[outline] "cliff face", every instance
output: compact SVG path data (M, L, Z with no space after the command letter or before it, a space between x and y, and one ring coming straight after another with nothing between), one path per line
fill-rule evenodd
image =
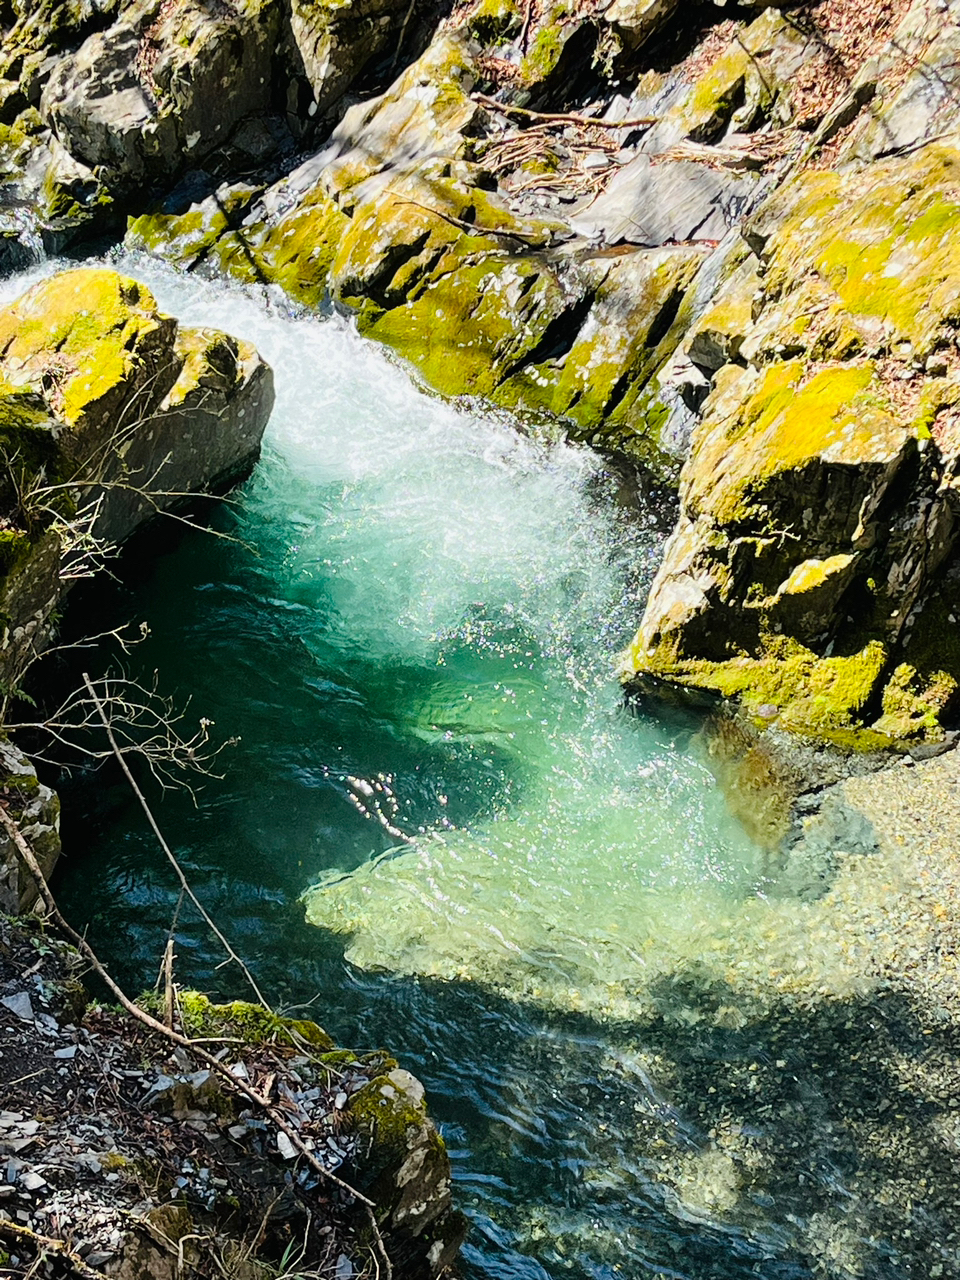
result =
M624 679L647 688L663 680L743 698L759 721L871 745L939 733L956 700L960 653L952 638L956 489L958 155L956 94L959 5L941 0L834 0L768 9L629 0L575 5L470 0L441 15L416 2L404 16L373 4L263 0L211 9L186 0L140 1L51 16L43 7L8 28L4 105L10 190L21 191L20 223L7 231L8 258L33 237L49 241L106 216L129 216L128 242L187 266L280 285L299 303L348 307L364 332L390 345L441 393L476 395L563 426L573 437L616 449L680 487L681 515L635 642L624 660ZM72 212L55 220L27 180L53 158L84 174ZM26 70L42 52L51 71L41 92Z

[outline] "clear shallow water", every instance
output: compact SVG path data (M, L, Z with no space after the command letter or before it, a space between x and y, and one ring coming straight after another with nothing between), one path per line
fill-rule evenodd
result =
M746 1231L719 1226L724 1171L699 1171L713 1189L678 1199L659 1174L664 1161L694 1163L706 1140L630 1024L647 1016L661 984L731 932L731 918L764 880L764 860L731 819L682 730L626 714L612 673L615 655L635 629L658 540L616 507L614 485L589 451L537 444L500 422L479 419L418 394L405 375L338 321L295 319L280 305L128 259L123 262L185 323L215 324L254 341L276 370L278 398L259 469L217 526L240 542L186 534L119 591L76 607L73 626L145 618L153 634L124 664L134 671L161 670L164 685L241 742L224 757L226 779L208 785L197 800L168 794L156 813L204 900L279 1003L304 1004L345 1044L388 1044L425 1080L457 1168L461 1199L477 1223L465 1256L475 1277L801 1276L787 1232L756 1212ZM177 895L169 874L122 785L76 778L64 791L68 819L61 902L131 986L151 986ZM179 979L215 992L241 994L200 926L185 918L178 934ZM707 1042L702 1055L752 1054L750 1044Z

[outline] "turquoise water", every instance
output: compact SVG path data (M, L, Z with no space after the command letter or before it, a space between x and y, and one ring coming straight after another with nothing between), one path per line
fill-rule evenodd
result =
M767 883L764 858L729 816L684 727L629 714L611 673L636 624L661 545L656 523L618 506L616 481L590 451L529 439L511 424L432 400L342 320L299 318L283 302L123 260L183 322L218 325L255 342L276 370L278 399L259 468L215 523L224 538L189 532L172 537L134 577L76 603L68 623L76 630L145 619L152 633L122 664L135 675L159 671L162 686L240 742L222 756L224 775L197 794L156 797L157 816L206 904L276 1002L310 1012L345 1044L387 1044L423 1077L452 1152L461 1200L476 1224L465 1254L470 1275L498 1280L569 1276L792 1277L808 1274L793 1252L790 1191L774 1215L724 1189L725 1172L699 1160L710 1139L645 1027L675 1003L663 991L708 952L737 946L735 919ZM152 986L177 894L171 875L120 780L64 779L66 853L58 887L64 905L131 987ZM185 914L178 929L178 979L218 994L244 994L200 924ZM706 1060L755 1053L753 1045L709 1032L696 1051Z

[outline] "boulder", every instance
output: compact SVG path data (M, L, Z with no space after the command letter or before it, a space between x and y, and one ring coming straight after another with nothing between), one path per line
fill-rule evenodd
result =
M322 115L341 97L364 68L405 35L405 30L414 14L415 6L396 5L389 0L352 0L334 5L314 0L290 0L290 25L292 40L313 96L310 112Z
M960 267L954 247L960 216L955 176L960 153L945 142L859 170L806 172L769 199L745 228L758 262L737 267L687 336L687 349L714 377L681 482L681 516L650 595L640 632L624 663L628 681L664 679L742 699L748 709L764 707L786 728L828 736L860 735L862 743L938 734L960 688L960 656L950 638L953 591L941 578L956 549L960 382L954 370Z
M244 118L266 112L271 104L274 50L280 33L280 9L275 0L239 0L231 6L214 6L191 0L172 4L157 0L135 0L109 29L89 36L75 53L58 61L41 96L40 109L43 119L78 162L101 171L108 183L124 191L145 183L169 182L183 171L200 163L212 150L228 145L231 135Z
M176 505L185 493L207 492L224 486L252 465L273 400L272 373L249 345L212 330L181 329L174 319L161 313L147 288L104 268L82 268L45 279L0 313L0 441L10 462L0 493L5 527L0 536L3 605L7 622L0 651L0 677L7 688L16 684L28 660L43 646L52 614L77 569L84 547L121 541L158 512Z

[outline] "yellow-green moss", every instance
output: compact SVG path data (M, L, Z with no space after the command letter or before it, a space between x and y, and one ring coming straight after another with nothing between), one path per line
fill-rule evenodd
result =
M520 66L522 81L529 87L545 81L557 67L563 52L564 44L563 28L558 24L551 24L540 27L530 45L529 49Z
M151 346L159 337L163 324L152 295L143 285L109 270L86 268L60 273L40 283L0 313L0 349L4 354L8 380L14 368L25 386L38 387L46 381L57 389L51 394L61 419L70 425L80 425L86 413L112 391L123 386L137 364L138 348Z
M773 475L795 471L809 461L826 456L832 461L854 466L887 459L905 447L908 433L886 403L882 386L875 381L875 366L869 362L833 365L810 372L804 360L791 360L764 367L750 393L736 400L736 408L720 429L704 430L697 440L688 501L693 510L709 512L714 522L729 526L750 518L762 497L765 482Z
M227 229L228 219L219 209L211 214L199 207L177 215L150 213L128 219L127 245L134 249L142 249L178 261L189 261L207 252Z
M878 640L870 640L860 651L844 656L821 657L797 641L786 636L766 635L756 656L741 656L722 661L677 658L674 650L664 645L650 655L638 640L625 656L625 670L629 673L648 673L681 685L712 691L725 698L738 698L749 715L761 707L776 707L779 724L786 729L823 738L866 730L862 715L877 693L888 658L887 647ZM870 749L874 748L880 735L870 735Z
M806 312L819 314L824 306L842 309L857 328L865 349L884 350L907 341L916 356L927 355L960 317L960 154L950 145L935 142L908 157L876 162L863 171L805 172L770 200L760 219L776 227L764 255L770 260L764 286L775 306L777 327ZM825 354L839 354L835 346Z
M306 200L278 223L256 244L254 255L257 267L265 279L280 286L292 297L308 306L316 306L324 300L329 290L331 268L341 240L349 224L335 203L317 187ZM234 253L228 261L236 262Z
M327 1052L333 1049L335 1043L318 1025L308 1020L283 1018L271 1013L261 1005L240 1001L224 1004L214 1004L203 994L193 991L179 992L179 1006L182 1014L184 1034L194 1037L213 1037L220 1036L239 1039L249 1044L272 1042L298 1046L305 1042L312 1047ZM144 997L144 1004L155 1003L155 997Z
M445 1144L436 1129L428 1122L425 1104L414 1100L387 1074L380 1074L350 1097L346 1115L355 1128L369 1140L369 1150L362 1168L357 1171L361 1179L361 1188L377 1202L381 1211L389 1211L396 1196L408 1196L412 1188L406 1184L398 1184L397 1175L414 1147L424 1151L414 1175L418 1182L429 1187L439 1169L445 1175L448 1167ZM384 1066L392 1066L391 1059Z
M523 15L519 5L513 0L482 0L469 16L467 25L471 35L483 44L489 45L499 43L519 33L523 24Z

